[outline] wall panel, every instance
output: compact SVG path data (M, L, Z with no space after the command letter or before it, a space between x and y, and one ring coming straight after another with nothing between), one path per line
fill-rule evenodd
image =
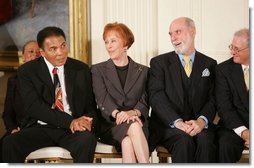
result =
M195 21L197 29L196 42L196 48L200 51L214 58L220 62L230 57L229 52L227 47L230 43L234 32L239 29L245 27L249 27L249 17L248 0L127 0L91 0L91 27L92 59L92 63L97 63L109 59L102 39L103 28L106 23L118 21L124 23L130 27L134 34L136 40L134 44L128 52L133 59L141 63L148 65L151 58L159 54L173 50L170 41L168 33L169 29L169 25L173 19L182 16L186 16L190 17Z
M132 31L135 37L135 41L133 45L129 50L128 53L134 60L143 64L149 64L150 58L157 54L157 31L156 27L157 23L157 5L156 1L152 0L107 0L101 1L97 0L97 4L93 7L93 0L92 3L92 9L96 8L98 6L104 5L99 13L104 15L101 15L100 21L103 21L98 25L102 26L100 28L94 25L96 21L92 21L92 38L92 59L93 63L96 63L107 60L109 57L104 47L101 46L105 44L104 43L102 37L103 29L106 24L112 22L120 22L126 24ZM98 13L92 10L92 15L97 15L98 18ZM98 52L97 48L98 46L100 50ZM96 27L94 31L93 27Z

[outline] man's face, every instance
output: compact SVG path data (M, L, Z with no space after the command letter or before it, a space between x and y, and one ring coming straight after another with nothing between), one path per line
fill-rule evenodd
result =
M24 50L24 52L23 56L24 62L27 62L35 59L39 57L40 57L40 50L38 45L37 42L31 42L27 44Z
M233 61L236 63L240 64L249 65L249 57L250 53L249 52L249 48L247 40L247 37L244 35L240 36L235 36L232 41L232 45L231 43L230 48L231 52L230 52L233 57Z
M185 20L183 19L178 19L174 21L171 23L169 33L171 40L171 42L173 46L175 49L176 53L180 54L187 55L191 54L192 51L193 53L194 47L195 29L187 26Z
M41 53L43 57L44 57L54 66L60 66L64 65L67 59L68 55L68 50L66 42L63 36L50 36L45 39L43 43L43 49L41 49Z

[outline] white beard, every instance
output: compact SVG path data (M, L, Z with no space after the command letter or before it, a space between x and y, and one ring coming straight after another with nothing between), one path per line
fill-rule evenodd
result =
M181 44L182 45L178 47L174 46L175 50L176 53L179 54L185 55L185 54L189 49L191 46L193 41L192 40L191 36L189 35L188 34L186 42Z

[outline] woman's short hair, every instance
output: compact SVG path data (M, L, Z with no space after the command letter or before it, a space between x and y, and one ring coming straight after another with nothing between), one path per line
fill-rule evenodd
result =
M117 33L122 40L123 40L124 46L127 46L127 48L130 48L131 46L134 42L134 36L132 32L125 24L121 23L114 22L116 23L109 23L104 27L103 38L104 42L105 40L105 39L109 32L113 31Z

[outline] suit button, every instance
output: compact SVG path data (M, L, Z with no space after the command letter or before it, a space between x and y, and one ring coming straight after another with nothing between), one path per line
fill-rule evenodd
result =
M104 110L104 107L102 107L101 110Z

